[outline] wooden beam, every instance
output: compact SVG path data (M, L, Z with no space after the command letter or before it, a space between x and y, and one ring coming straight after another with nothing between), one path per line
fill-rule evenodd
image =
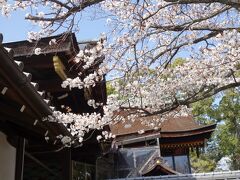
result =
M34 126L34 124L35 120L37 119L28 115L30 114L22 113L17 109L20 109L13 106L10 106L0 101L0 120L7 121L11 122L11 123L16 125L21 131L22 132L26 131L27 132L26 134L36 133L34 137L38 137L42 139L44 139L44 135L47 130L50 129L50 122L43 122L40 120L38 120L38 122L36 126ZM55 139L55 137L57 134L57 132L53 131L52 130L50 134L49 132L49 137ZM56 130L56 128L53 124L52 126L54 126Z
M32 139L36 141L36 140L40 140L44 142L44 139L42 134L45 132L42 127L39 127L35 128L30 124L25 123L20 120L18 121L15 119L5 116L1 114L0 117L0 121L3 123L8 125L8 129L6 129L7 130L11 132L14 132L14 134L24 136L25 138ZM4 126L3 129L4 131L5 129L5 127Z
M0 102L0 115L2 116L9 117L9 119L13 119L12 121L14 121L14 119L19 119L18 120L18 121L29 122L32 120L36 120L35 119L32 115L31 117L30 114L22 113L20 111L21 106L19 105L15 106L11 106L4 103L5 102Z
M61 87L62 81L56 74L56 77L58 78L54 79L38 80L36 78L35 83L36 81L39 85L39 90L41 91L43 90L49 92L68 92L70 91L69 88L63 88Z
M53 64L51 63L51 59L47 60L41 59L36 59L35 61L34 59L34 63L32 60L28 60L24 61L25 70L26 69L32 68L41 69L51 69L53 68Z
M30 153L31 155L35 155L36 153L36 155L40 154L53 153L51 152L57 153L64 149L63 145L61 144L40 144L34 141L29 141L28 144L28 148L27 146L26 151Z
M23 175L24 165L24 161L25 145L25 139L22 137L18 137L17 145L16 149L17 149L16 155L16 159L15 174L15 180L23 180Z
M5 95L0 94L1 107L4 106L8 105L6 104L11 104L11 108L9 105L9 109L14 108L16 111L17 112L19 111L20 112L21 107L26 104L25 103L24 100L13 91L11 87L7 90L7 91ZM28 114L28 116L32 118L36 117L32 111L32 110L28 105L24 111L24 113Z
M54 172L54 171L49 168L43 163L35 157L30 154L31 153L25 152L25 155L30 159L42 167L46 170L51 174L57 177L60 176Z

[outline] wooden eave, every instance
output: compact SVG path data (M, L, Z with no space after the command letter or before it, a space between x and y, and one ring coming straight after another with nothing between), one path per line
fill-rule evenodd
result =
M44 134L38 134L44 137L47 131L50 132L46 135L54 140L57 135L61 134L66 135L71 135L64 126L60 124L47 122L42 122L42 118L48 115L52 114L52 110L50 109L48 105L33 86L27 77L23 73L16 63L15 63L13 59L0 43L0 56L1 58L0 65L1 87L5 86L10 89L6 92L6 96L2 95L7 101L11 101L19 105L23 105L27 108L22 112L19 117L12 118L12 112L16 111L16 109L5 106L10 112L5 114L4 118L6 121L8 116L12 121L15 125L20 124L25 127L29 130L30 123L32 125L32 129L37 128L41 129L40 132L44 129ZM38 120L38 126L34 127L35 120ZM24 119L25 116L29 118ZM23 119L26 121L21 121Z
M190 136L201 135L211 133L215 130L216 126L216 124L210 124L212 125L208 125L197 128L191 130L181 131L161 131L161 137L164 138L170 138L185 137Z
M167 149L182 148L188 148L192 147L190 148L197 147L204 147L205 143L205 140L203 139L199 139L197 140L187 140L179 142L165 143L160 143L161 150L162 149Z
M74 34L75 33L64 33L59 35L48 37L42 38L41 40L32 42L26 41L20 41L16 42L4 43L4 47L14 49L14 55L15 57L19 57L24 56L22 57L32 56L34 53L35 48L41 48L42 50L42 54L50 54L50 53L54 54L58 53L63 52L71 54L75 54L79 52L79 49L76 37ZM52 39L55 39L59 42L55 45L49 45L49 41Z
M71 109L71 112L76 113L86 113L97 112L102 113L102 109L100 108L95 109L87 105L87 100L94 98L97 102L105 104L106 102L106 87L105 76L102 81L96 84L96 86L87 90L90 92L90 96L86 97L85 89L72 88L70 92L69 88L61 88L62 80L55 71L53 61L53 56L58 56L63 64L66 68L65 72L69 78L77 77L76 76L80 70L71 64L73 58L79 51L78 43L74 34L69 33L62 39L63 35L54 36L46 38L43 38L37 42L22 41L2 44L5 47L11 48L14 52L13 56L15 60L22 62L24 66L23 70L28 73L32 74L32 81L36 82L39 86L39 90L45 92L45 97L51 98L51 104L58 110L64 112L68 112L66 108ZM30 94L26 95L26 93L22 95L22 91L17 92L17 86L20 87L20 85L14 85L16 81L10 80L13 82L7 94L5 94L5 98L7 97L9 101L11 100L17 104L24 104L29 103L23 114L29 116L24 127L33 127L34 121L36 119L40 119L52 113L49 105L45 104L48 107L39 107L35 108L37 102L28 102ZM40 128L40 124L42 123L41 127L43 127L40 133L35 133L41 135L46 133L48 129L52 137L61 134L69 134L65 127L60 124L39 121L38 128ZM59 43L61 47L58 45L50 47L48 44L51 39L63 40ZM25 76L22 71L18 69L18 74L16 77L24 76L24 83L28 84L30 83ZM34 49L38 47L42 48L42 53L38 56L34 54ZM82 42L80 47L85 46L93 46L95 42ZM4 79L3 86L7 84L10 87L9 80ZM34 97L40 96L35 89ZM11 56L12 66L16 65ZM101 57L98 62L100 62L105 57ZM98 64L97 64L92 68L97 68ZM40 97L42 100L38 100L40 103L44 98ZM11 113L7 114L10 118ZM11 91L13 95L9 95ZM63 104L65 107L61 108ZM90 69L91 72L94 69ZM83 74L84 77L87 74ZM52 126L54 128L50 130ZM36 127L31 129L35 129Z
M208 125L203 127L197 128L193 130L179 131L170 131L152 130L148 130L146 131L142 134L136 133L132 133L121 135L117 135L116 141L117 140L124 140L130 138L134 138L148 136L151 134L161 133L159 137L163 139L164 138L173 138L184 137L188 137L202 135L211 133L215 130L216 126L216 124L211 124L213 125Z
M80 113L93 112L97 111L102 113L102 109L93 109L87 105L87 100L88 100L85 96L85 90L81 89L73 88L70 92L70 88L61 88L62 80L55 71L54 67L53 58L55 55L58 56L65 67L65 72L68 78L75 78L78 74L79 70L73 62L73 57L79 52L79 48L78 43L74 34L72 33L65 34L61 34L61 35L43 38L37 42L19 41L20 42L5 43L4 46L14 49L14 59L20 61L24 63L24 71L31 73L33 81L39 84L39 90L44 91L50 93L53 98L52 103L59 111L68 112L61 108L62 103L63 104L70 108L74 113ZM97 100L96 102L106 103L106 83L104 78L102 82L97 83L96 86L90 89L91 94L88 98ZM33 51L37 47L43 48L43 52L39 55L34 55ZM91 46L97 43L95 42L82 42L80 47ZM48 44L51 39L57 39L59 45L49 46ZM66 98L59 99L57 98L63 96L67 94Z

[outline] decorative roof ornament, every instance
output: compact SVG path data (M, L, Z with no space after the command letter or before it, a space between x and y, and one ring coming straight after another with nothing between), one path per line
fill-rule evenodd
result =
M66 69L61 60L59 57L60 56L53 56L53 63L55 71L62 80L66 80L67 78L67 76L65 72Z

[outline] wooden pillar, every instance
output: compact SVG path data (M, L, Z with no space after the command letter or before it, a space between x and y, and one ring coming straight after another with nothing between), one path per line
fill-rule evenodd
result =
M63 152L64 159L63 172L63 180L72 180L72 167L71 152L71 148L65 148L65 150Z
M15 180L23 180L23 174L24 166L24 162L25 146L25 139L22 137L18 137L16 149L16 158L15 175Z
M189 153L188 152L187 159L188 157L189 170L189 174L193 173L191 171L191 165Z
M159 157L161 157L161 151L160 142L159 138L155 139L157 140L157 144L158 148Z
M200 155L199 147L196 147L196 152L198 159Z

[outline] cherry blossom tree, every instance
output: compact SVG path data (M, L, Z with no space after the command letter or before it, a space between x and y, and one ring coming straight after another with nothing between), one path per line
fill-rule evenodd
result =
M28 41L36 41L44 36L48 36L56 32L65 30L70 31L77 31L80 17L89 7L96 18L105 18L109 28L109 32L102 36L93 48L80 51L74 59L75 63L81 68L81 72L92 67L100 56L105 56L105 60L94 72L85 77L78 77L64 81L62 86L66 88L88 88L101 81L104 74L108 74L108 79L116 93L109 95L107 105L102 105L92 99L88 104L93 107L100 106L104 109L103 117L98 114L76 115L71 113L65 114L56 111L49 119L67 124L75 122L71 129L73 135L83 137L84 133L90 129L101 128L105 125L123 119L135 119L140 116L143 121L145 116L152 116L152 122L143 122L149 125L161 123L168 116L184 115L190 111L187 107L192 103L206 98L226 89L239 86L240 82L237 75L240 65L240 1L236 0L46 0L12 1L0 0L1 13L6 16L19 9L26 9L26 19L41 27L38 32L28 32ZM176 58L182 56L187 60L173 68L172 64ZM127 111L129 116L122 118L119 110ZM111 134L104 132L103 137L112 138ZM42 51L37 49L38 54Z

